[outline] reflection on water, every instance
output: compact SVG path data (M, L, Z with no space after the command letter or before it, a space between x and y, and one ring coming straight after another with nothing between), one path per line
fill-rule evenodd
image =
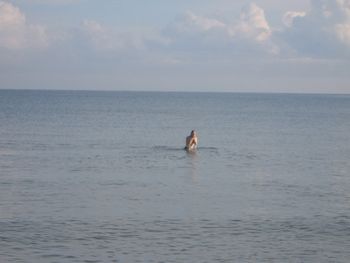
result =
M198 155L197 151L199 150L196 150L192 151L186 151L187 156L190 164L190 170L189 168L191 178L193 183L196 183L198 179L197 170Z

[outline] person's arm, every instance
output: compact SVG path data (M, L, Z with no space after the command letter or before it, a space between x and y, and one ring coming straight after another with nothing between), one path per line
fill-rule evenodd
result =
M190 145L193 146L191 145L196 145L197 147L197 139L196 138L192 138L191 141Z

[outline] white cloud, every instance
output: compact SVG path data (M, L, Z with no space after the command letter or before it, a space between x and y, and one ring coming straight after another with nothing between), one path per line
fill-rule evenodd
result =
M350 0L312 0L310 12L296 12L290 11L286 13L283 18L283 21L286 27L280 35L281 39L287 42L289 46L293 48L298 53L304 55L309 55L315 57L344 57L345 54L348 54L350 43Z
M288 11L282 17L283 28L279 25L271 26L263 8L254 3L246 5L236 19L224 15L204 15L189 11L178 17L160 31L139 31L129 28L123 32L112 27L108 27L94 20L85 20L80 28L84 38L78 41L85 41L92 48L100 51L151 50L156 57L165 52L171 57L175 57L177 62L180 52L182 57L189 56L195 56L195 60L205 52L212 57L226 57L233 56L252 57L262 55L279 55L290 58L294 56L299 57L327 58L340 56L347 51L350 45L350 0L310 0L310 10L306 11Z
M85 35L87 39L92 45L94 49L102 51L103 50L107 50L105 51L111 50L118 51L116 50L137 49L141 49L144 47L144 43L143 37L138 35L131 32L119 32L113 29L102 25L96 21L92 20L85 20L82 24L82 30Z
M348 0L337 0L338 5L339 5L347 17L348 21L350 18L350 1Z
M102 25L95 21L91 20L84 20L82 24L82 29L83 31L86 35L93 46L98 49L110 49L115 47L115 43L113 43L111 35Z
M216 18L205 16L197 15L192 12L188 12L184 15L178 18L163 30L164 36L168 37L173 45L180 44L181 48L195 47L208 49L215 48L222 48L234 50L237 55L239 50L247 52L254 50L256 52L278 53L278 47L274 45L271 39L272 34L272 30L265 16L264 10L253 3L244 7L241 13L239 19L234 22L228 22L223 18Z
M293 4L293 8L281 7L277 12L273 5L281 5L282 1L272 0L256 1L259 5L252 3L239 10L239 1L226 0L235 6L229 9L222 2L210 5L210 9L191 4L191 10L174 19L170 11L160 17L149 19L150 9L129 16L121 12L132 12L137 3L116 5L124 8L112 10L113 18L106 13L96 12L94 8L100 7L97 1L81 8L85 4L85 0L28 0L31 4L23 4L23 10L18 8L22 6L21 1L0 0L0 73L3 86L16 87L38 87L38 85L59 88L64 87L126 89L130 88L139 89L152 87L158 89L188 87L210 90L219 89L244 91L245 87L258 91L269 90L282 91L286 85L292 90L324 86L335 87L337 83L342 84L341 89L348 90L349 76L348 72L350 53L350 0L310 0L311 4L302 6ZM29 18L39 14L38 21L45 21L46 26L36 25ZM182 12L185 5L180 5L175 1L172 5L175 13ZM51 18L50 13L41 13L47 10L55 11L56 6L60 11ZM156 6L149 5L153 14L159 11ZM66 20L62 23L52 20L59 17ZM225 12L217 12L216 7L221 5ZM289 6L298 1L294 0L284 4ZM134 18L140 14L144 15L141 20ZM31 49L47 47L45 51ZM164 20L171 23L165 27ZM111 6L106 3L103 10ZM27 52L16 52L25 48Z
M221 47L225 45L228 39L227 30L227 25L223 22L217 19L209 17L197 15L189 11L174 20L160 32L159 40L164 40L159 45L179 50L191 50L195 51L199 49L208 48Z
M336 34L339 40L345 44L349 46L350 46L350 23L348 24L338 24L335 26Z
M0 47L9 49L13 49L36 48L47 47L48 43L48 38L46 28L40 25L32 25L27 23L25 15L15 6L9 3L0 0Z
M350 46L350 0L337 0L337 2L338 6L342 13L344 17L343 21L342 22L335 25L335 30L337 38L343 43L348 46Z
M262 42L268 40L272 32L268 23L265 17L265 13L263 9L256 5L257 4L252 3L246 7L242 10L240 20L238 24L233 26L230 30L230 33L233 37L237 34L246 38L254 39L258 42Z
M226 25L222 22L216 19L200 16L196 15L192 12L188 12L183 16L182 16L175 21L171 26L173 31L174 31L179 34L188 33L203 32L211 30L222 29L226 27Z
M306 16L306 12L301 12L289 11L285 13L282 20L283 20L284 25L288 27L292 27L293 25L294 19L300 17L304 17Z

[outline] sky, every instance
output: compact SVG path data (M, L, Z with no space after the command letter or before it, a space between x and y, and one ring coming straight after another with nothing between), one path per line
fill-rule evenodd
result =
M0 0L0 89L32 89L162 91L249 92L322 93L350 93L350 0L258 0L254 1L238 0L143 0Z

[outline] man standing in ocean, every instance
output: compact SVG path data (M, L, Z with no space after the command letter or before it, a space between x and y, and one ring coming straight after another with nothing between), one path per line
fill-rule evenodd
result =
M192 130L190 135L186 137L186 143L185 150L193 150L197 147L198 141L198 139L195 131L193 130Z

